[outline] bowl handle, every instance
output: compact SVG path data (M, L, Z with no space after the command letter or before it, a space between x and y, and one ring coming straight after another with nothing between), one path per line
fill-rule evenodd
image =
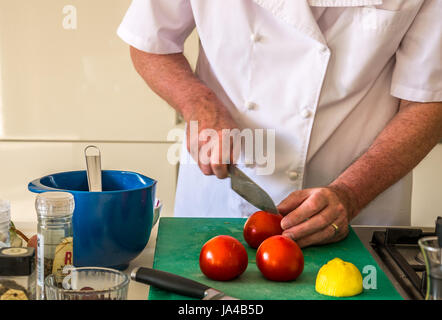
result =
M152 226L153 226L157 223L158 219L159 219L163 204L162 203L159 199L155 199L154 212L153 221Z

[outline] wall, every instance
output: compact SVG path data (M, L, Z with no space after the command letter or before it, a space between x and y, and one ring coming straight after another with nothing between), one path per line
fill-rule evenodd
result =
M412 208L412 225L425 226L434 227L437 216L442 216L442 143L439 143L415 169L413 173L413 185Z
M166 161L166 152L170 144L167 140L167 132L176 126L176 112L149 89L133 68L127 45L115 34L131 0L38 0L0 1L0 198L11 200L13 221L35 221L34 196L27 189L28 182L50 173L85 169L84 148L90 144L98 145L102 152L102 169L118 169L136 171L158 180L157 194L164 204L163 216L172 216L177 168ZM194 33L186 43L186 54L193 64L196 59L198 40Z
M170 143L166 141L167 134L176 124L175 112L150 91L133 69L128 52L128 46L117 37L115 32L131 0L22 0L22 1L0 1L0 197L12 201L12 213L14 221L35 221L34 196L26 189L29 181L50 173L71 170L80 170L85 168L83 148L91 143L99 146L103 152L103 169L120 169L136 171L159 180L157 196L165 202L163 215L172 216L177 168L166 161L166 153ZM436 216L442 214L442 145L438 145L414 172L413 225L433 225ZM196 59L198 42L195 32L187 42L185 52L194 65ZM73 12L77 17L76 26L72 18Z

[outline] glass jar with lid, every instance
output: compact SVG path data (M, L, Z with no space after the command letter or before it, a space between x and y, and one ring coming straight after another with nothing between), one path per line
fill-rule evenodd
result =
M31 300L35 299L35 252L34 248L28 247L6 247L0 249L0 300Z
M10 245L10 237L9 233L10 225L10 205L9 201L1 200L0 198L0 248L5 247L9 247Z
M60 286L65 275L66 277L65 266L73 265L73 240L72 217L75 205L73 195L66 192L46 192L38 195L35 204L38 218L37 233L37 299L41 300L45 299L44 282L47 275L54 274Z

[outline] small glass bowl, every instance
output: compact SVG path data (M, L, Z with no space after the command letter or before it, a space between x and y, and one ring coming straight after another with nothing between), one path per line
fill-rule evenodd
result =
M52 274L46 277L45 282L45 288L46 300L127 300L129 277L124 273L114 269L97 267L82 267L70 269L70 274L65 277L61 287L57 282L56 276Z

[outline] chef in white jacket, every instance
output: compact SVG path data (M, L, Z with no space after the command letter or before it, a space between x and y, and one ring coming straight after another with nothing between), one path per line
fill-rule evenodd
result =
M338 241L348 235L348 224L390 225L410 225L411 171L442 137L442 0L133 0L118 30L118 35L129 44L134 67L151 88L181 114L188 124L197 122L199 131L213 128L220 136L223 129L263 129L274 130L275 141L274 168L270 174L259 174L256 166L242 166L246 174L262 186L279 205L284 233L298 242L301 247ZM188 134L183 150L176 195L175 216L246 217L257 210L231 190L227 172L227 165L213 149L209 161L185 161L192 146L201 149L209 140L190 139ZM183 43L196 26L200 41L200 49L196 72L192 71L183 54Z

